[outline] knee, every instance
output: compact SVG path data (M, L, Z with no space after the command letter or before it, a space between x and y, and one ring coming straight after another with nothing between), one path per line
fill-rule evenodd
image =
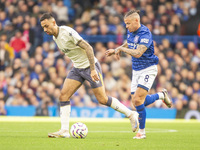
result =
M68 101L69 98L66 96L68 95L62 92L61 93L59 99L59 101Z
M100 104L105 105L106 105L106 102L104 101L99 101Z
M99 96L97 99L100 104L105 105L107 104L108 98L107 97L103 97L99 98Z

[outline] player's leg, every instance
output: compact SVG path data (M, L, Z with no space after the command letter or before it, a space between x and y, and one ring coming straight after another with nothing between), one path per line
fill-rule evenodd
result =
M140 123L138 134L135 137L139 139L147 137L145 135L145 134L146 112L144 103L147 96L148 92L152 85L154 81L157 74L157 68L156 66L152 66L145 69L138 71L134 71L133 69L132 76L131 90L132 102L136 109L139 114L139 123ZM136 137L140 134L139 133L140 133L142 133L143 136Z
M130 116L131 112L131 110L129 109L121 103L120 104L119 100L113 97L108 96L106 95L104 86L102 85L101 87L93 88L92 89L95 96L100 104L106 105L124 114L128 117Z
M150 89L157 75L157 66L155 65L150 67L149 67L140 72L141 75L142 73L140 80L138 84L142 85L143 86L148 90ZM144 105L147 106L153 103L157 100L161 100L170 108L172 106L172 102L169 97L168 93L166 89L163 89L162 91L155 94L147 95L145 99ZM132 92L131 94L133 94Z
M70 98L76 91L81 85L82 83L78 81L71 79L66 78L62 88L60 98L59 96L60 104L60 114L61 128L58 132L50 133L49 132L48 137L54 137L58 138L59 137L68 138L70 137L69 132L69 121L71 109L70 100Z
M133 133L134 132L139 128L138 113L134 111L132 111L129 109L124 105L117 99L113 97L112 97L106 95L104 86L103 85L100 87L94 88L92 89L96 97L100 104L102 104L110 107L117 111L122 113L126 115L130 120L132 128Z
M66 78L62 88L60 98L59 96L60 104L60 113L61 125L61 129L57 132L51 133L47 135L50 137L54 137L58 138L59 137L68 138L70 137L69 132L69 121L71 109L70 100L70 98L81 85L82 83L78 81L71 79Z
M84 78L83 80L76 72L76 70L74 67L69 73L67 78L65 79L62 90L61 89L61 94L59 98L60 104L60 114L61 124L61 128L58 132L50 133L47 135L50 137L59 137L68 138L70 137L69 130L69 121L71 109L70 100L71 97L82 84L84 82Z
M146 110L144 104L145 98L148 92L148 91L140 87L138 87L135 93L133 94L135 95L131 95L132 99L132 103L133 103L136 109L139 114L139 130L138 132L143 134L141 135L146 137L143 138L147 137L145 136L145 131L146 115Z
M139 115L136 111L132 111L125 106L117 99L116 98L107 96L105 92L105 88L103 83L103 79L101 73L102 73L100 65L97 62L97 68L102 84L102 86L98 88L97 88L91 84L91 85L93 89L93 91L96 97L100 103L108 106L126 115L126 117L128 117L130 121L132 127L132 131L135 132L139 127L138 115Z
M108 97L106 94L103 82L102 73L101 68L99 63L97 62L95 65L97 71L100 78L100 81L98 82L93 82L91 77L90 74L90 68L84 70L84 73L82 70L82 76L85 80L89 81L92 88L93 92L95 95L100 104L106 105L124 114L128 117L130 118L131 123L133 132L135 132L138 128L139 125L138 120L138 113L134 111L132 111L125 106L117 99L113 97Z
M71 97L77 90L82 84L81 82L71 79L66 78L62 88L60 98L59 96L60 104L60 111L61 125L61 129L69 130L69 118L71 110L70 99Z
M162 100L166 105L166 106L170 108L172 106L172 102L166 89L163 89L162 92L159 92L155 94L147 95L145 99L144 105L147 106L153 103L157 100Z
M89 81L89 82L94 93L97 99L100 104L107 105L118 111L123 113L127 116L130 116L131 112L131 110L129 109L121 103L116 98L110 97L107 96L105 90L103 82L102 73L101 68L99 62L98 62L96 63L95 64L95 68L99 76L100 80L97 82L92 81L92 79L90 75L90 68L84 69L84 71L81 71L81 75L85 80Z

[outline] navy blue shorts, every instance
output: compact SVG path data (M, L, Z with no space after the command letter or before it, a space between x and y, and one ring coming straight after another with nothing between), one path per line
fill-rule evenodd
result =
M91 88L94 88L101 87L103 84L102 72L101 67L99 63L100 62L96 62L95 64L95 68L98 74L100 80L98 81L100 82L94 82L92 79L90 73L91 75L90 67L81 69L79 68L77 68L73 67L69 73L68 72L67 78L72 79L78 81L82 83L86 80L89 81L89 82L91 86Z

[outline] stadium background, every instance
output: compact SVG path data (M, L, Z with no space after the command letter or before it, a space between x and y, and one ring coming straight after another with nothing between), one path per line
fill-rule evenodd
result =
M200 2L195 0L108 0L66 0L62 1L48 0L41 0L37 1L31 0L0 0L0 115L27 116L58 116L58 99L63 82L72 65L69 59L60 52L57 48L51 37L43 33L39 20L41 14L48 11L54 15L59 25L67 25L73 28L93 46L95 55L100 62L102 67L105 87L108 95L116 97L125 105L133 109L130 100L131 68L131 57L124 54L120 61L116 61L115 57L106 58L104 52L110 48L114 48L123 43L126 31L123 21L123 15L130 9L141 9L141 23L147 26L152 32L155 43L155 54L159 57L160 61L158 66L159 70L158 75L152 88L150 93L160 92L162 88L166 88L172 98L174 105L172 109L168 109L159 101L151 105L147 110L148 118L175 118L194 117L200 120L200 51L199 47L200 43L200 17ZM83 86L71 97L72 111L72 116L77 117L124 117L116 114L110 109L99 105L90 88L89 84L86 81ZM92 115L95 110L96 116Z

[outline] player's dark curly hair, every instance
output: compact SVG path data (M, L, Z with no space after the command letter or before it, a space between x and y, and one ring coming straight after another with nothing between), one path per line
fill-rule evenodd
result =
M52 14L50 13L45 13L41 16L40 21L40 22L46 19L49 19L54 18Z
M133 13L137 13L140 14L140 10L131 10L125 14L124 18L125 18L133 14Z

